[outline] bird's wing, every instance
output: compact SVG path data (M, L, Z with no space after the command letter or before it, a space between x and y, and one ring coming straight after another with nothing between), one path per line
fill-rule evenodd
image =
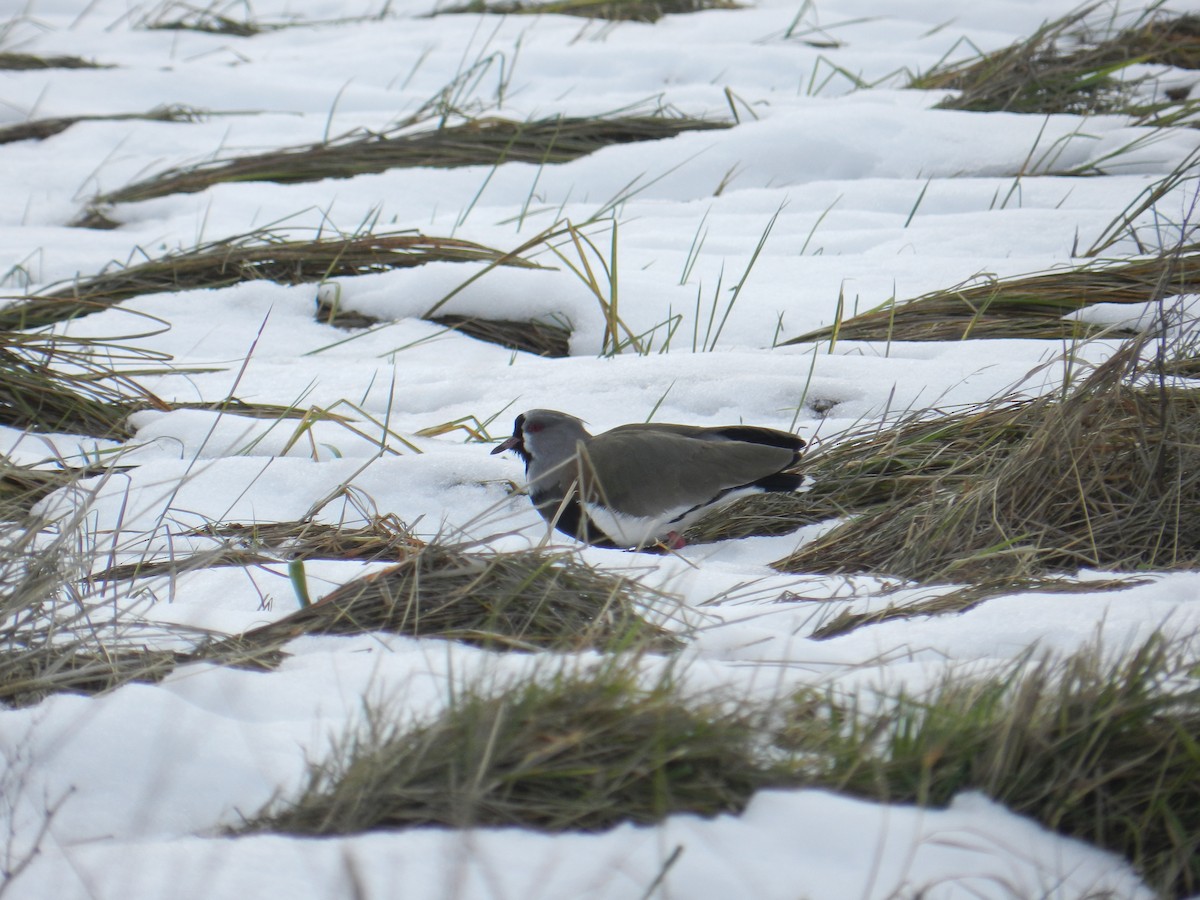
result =
M589 498L608 507L632 516L658 516L668 512L677 513L708 502L730 489L745 486L789 467L795 461L795 451L767 444L698 438L674 431L654 430L615 429L589 441L581 464Z

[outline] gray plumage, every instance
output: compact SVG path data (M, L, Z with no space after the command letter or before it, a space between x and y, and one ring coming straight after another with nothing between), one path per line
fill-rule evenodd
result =
M542 516L563 532L593 545L640 548L666 539L679 547L678 534L702 514L751 490L795 490L803 476L789 471L797 462L805 441L790 433L751 426L706 427L671 424L638 424L621 426L593 437L578 418L553 410L534 409L516 417L513 435L491 452L513 450L524 460L531 499Z

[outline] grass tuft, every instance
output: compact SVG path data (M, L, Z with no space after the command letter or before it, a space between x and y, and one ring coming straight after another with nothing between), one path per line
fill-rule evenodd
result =
M225 287L249 281L265 280L292 285L421 265L431 261L486 262L496 265L536 267L525 259L464 240L411 233L365 234L307 240L288 240L266 229L202 245L137 264L127 265L14 301L0 311L0 328L19 329L45 326L103 310L123 300L149 293Z
M619 21L654 23L666 15L691 13L713 9L741 9L744 5L733 0L546 0L528 3L517 0L501 0L489 3L477 0L440 9L434 15L451 14L534 15L555 14Z
M773 768L755 759L757 713L724 710L714 703L686 700L668 678L647 689L626 668L610 666L595 672L569 673L513 686L501 692L469 688L455 695L448 710L424 724L403 728L375 710L365 731L348 737L310 771L309 783L297 799L268 809L238 830L313 835L347 834L378 829L433 825L453 827L518 826L552 832L606 829L623 822L655 823L672 813L687 812L708 816L741 810L756 788L771 783Z
M979 791L1050 828L1124 855L1163 896L1188 896L1200 886L1200 752L1193 737L1200 726L1200 689L1193 673L1195 661L1155 636L1115 666L1093 649L1062 660L1022 661L994 676L954 677L925 695L883 698L883 704L808 688L781 702L732 704L688 698L669 674L647 687L628 664L553 673L502 687L455 688L444 712L413 724L378 706L334 743L325 759L311 765L307 782L293 799L275 801L236 831L336 835L434 825L459 828L516 826L554 832L603 830L623 823L652 824L673 813L738 813L760 788L824 788L883 802L943 806L963 791Z
M964 62L939 67L911 79L909 87L920 89L953 89L960 93L939 103L940 108L1046 114L1123 113L1141 115L1146 112L1135 96L1146 77L1122 78L1126 68L1138 63L1156 63L1194 68L1200 56L1200 15L1167 13L1155 2L1134 23L1119 32L1096 36L1086 27L1085 21L1101 4L1095 3L1078 9L1039 28L1033 35L1007 48L977 56Z
M231 114L206 112L180 105L155 107L145 113L125 113L105 115L85 115L42 118L0 127L0 144L26 140L42 140L61 133L79 122L123 121L195 122L210 116Z
M150 408L167 409L167 404L115 368L124 363L165 362L159 355L102 342L47 334L28 334L17 331L0 330L0 425L45 432L66 432L120 438L131 436L125 421L133 411Z
M317 602L280 620L216 645L204 655L218 659L244 658L249 664L261 656L272 659L283 644L303 634L345 635L384 631L421 637L440 637L498 650L650 649L665 652L679 647L678 638L641 618L640 609L660 605L665 598L629 578L607 574L582 563L573 553L536 550L512 552L476 552L437 543L407 546L398 565L348 583Z
M1157 362L1141 358L1148 339L1132 340L1068 392L1016 403L1001 403L945 419L904 425L829 453L861 459L841 473L847 507L870 496L881 503L773 564L789 572L881 572L924 582L953 582L1029 578L1090 568L1121 571L1199 567L1200 560L1200 390L1155 376ZM809 460L809 472L819 486L820 471L830 472L830 460L819 453ZM861 485L871 466L882 466L882 484ZM894 455L886 451L890 445L905 451ZM825 494L838 485L822 486Z
M1194 245L1182 250L1114 264L1106 263L1005 279L990 279L985 282L936 291L902 303L892 301L866 313L782 342L784 345L835 340L936 341L971 339L1028 338L1076 340L1110 330L1066 316L1097 303L1145 303L1163 296L1200 292L1200 249Z
M82 68L112 68L112 66L105 65L83 59L79 57L63 55L53 56L39 56L30 54L7 52L0 52L0 70L16 71L61 68L73 69Z
M1162 897L1190 896L1200 889L1200 747L1194 738L1200 728L1200 691L1195 676L1185 674L1196 664L1155 636L1115 669L1093 650L1060 662L1020 663L1006 673L986 679L953 678L928 697L901 696L883 712L863 714L860 709L808 691L796 696L779 741L798 756L817 760L822 785L884 802L943 806L961 791L976 790L1056 831L1124 855Z
M539 165L567 162L611 145L665 139L687 131L729 128L733 124L664 113L656 115L599 117L554 117L526 122L490 117L414 132L405 127L384 133L353 133L322 143L215 161L171 170L92 199L90 208L97 211L113 204L139 201L173 194L197 192L222 182L264 181L289 184L375 173L401 167L450 168L475 165L495 166L505 162L525 162Z

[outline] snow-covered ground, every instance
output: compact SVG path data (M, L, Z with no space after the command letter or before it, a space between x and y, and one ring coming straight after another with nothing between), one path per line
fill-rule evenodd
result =
M611 213L585 228L609 261L615 227L621 316L636 334L658 326L653 353L603 358L604 317L595 297L570 269L494 269L471 283L440 311L515 320L555 316L572 323L571 357L540 360L446 331L419 316L481 269L452 262L340 280L340 304L395 323L355 337L313 320L316 286L262 283L137 298L59 329L77 337L131 337L130 345L169 354L182 373L143 380L168 401L241 400L324 407L353 402L366 439L330 421L292 442L294 424L185 411L139 413L121 462L137 466L97 486L88 523L102 549L135 557L156 539L208 521L294 521L351 477L360 497L430 534L462 534L506 550L542 541L546 529L526 498L507 492L521 465L456 432L425 439L414 432L473 415L501 438L524 408L563 408L600 430L635 421L768 425L820 440L904 410L950 406L1061 384L1060 343L1045 340L776 346L834 320L842 295L847 314L984 275L1018 275L1070 264L1137 195L1200 146L1200 131L1131 128L1123 116L981 114L933 109L944 93L902 90L905 73L1009 44L1074 6L1062 0L759 1L745 8L669 16L652 25L549 16L426 16L434 0L254 0L216 9L296 25L246 38L140 27L165 6L128 0L5 0L0 50L86 56L113 68L0 72L0 125L42 117L143 112L180 103L215 113L196 122L85 121L52 138L0 146L0 268L8 294L271 225L292 235L410 228L511 250L562 217L583 223L613 203ZM0 841L16 859L35 841L48 806L58 806L33 864L8 886L13 898L346 897L513 898L641 898L679 846L684 847L654 895L681 898L1150 895L1122 859L1051 833L973 794L940 811L878 805L815 791L762 792L740 817L674 816L660 826L555 836L516 830L417 830L324 840L223 836L220 830L303 782L306 764L363 715L363 698L385 698L417 716L443 707L453 682L500 682L540 663L443 641L377 636L298 639L280 670L267 674L192 665L156 686L130 684L103 697L53 696L32 708L0 711L0 749L6 761ZM765 565L793 551L812 532L687 547L675 559L588 548L582 557L607 569L633 569L679 598L678 620L701 626L685 652L684 682L765 700L806 684L892 692L1017 659L1032 646L1065 654L1097 642L1117 652L1160 630L1185 636L1200 630L1200 576L1176 573L1118 593L1003 596L956 617L890 621L817 643L807 636L836 613L899 602L874 579L779 575ZM737 127L610 147L563 165L407 169L304 184L238 183L116 207L116 231L66 227L91 198L172 166L300 144L400 121L474 66L457 106L516 119L672 108L688 115L741 120ZM149 620L236 632L288 612L296 603L284 567L193 572L127 602ZM18 463L93 452L106 442L0 431L4 448ZM1184 190L1168 196L1143 233L1170 245L1190 199ZM363 573L360 564L309 563L313 599ZM377 456L380 422L424 451ZM318 520L355 524L361 513L343 499L323 507ZM673 316L681 317L667 352L659 352ZM1100 360L1112 347L1098 341L1083 352ZM1183 73L1165 72L1159 86L1187 83ZM1103 177L1072 176L1098 160Z

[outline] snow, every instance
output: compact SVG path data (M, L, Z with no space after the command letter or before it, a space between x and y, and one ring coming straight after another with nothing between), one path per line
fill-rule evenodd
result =
M174 372L142 379L158 396L181 402L243 400L329 409L355 418L355 432L334 421L263 420L199 410L140 411L128 443L0 430L0 446L20 463L113 450L128 469L47 497L41 509L61 513L84 506L94 546L120 560L189 546L182 532L210 521L362 523L364 512L394 513L426 537L452 534L508 550L545 541L545 525L525 497L509 494L521 466L452 431L434 439L417 431L474 416L500 438L524 408L563 408L597 431L628 422L746 423L795 430L812 442L911 410L952 408L1015 392L1036 395L1063 383L1059 341L778 345L851 313L990 275L1020 275L1071 264L1142 191L1200 147L1195 128L1156 133L1115 116L980 114L933 109L945 93L903 90L905 74L1014 42L1075 5L1059 0L761 2L749 7L617 24L554 16L427 16L436 0L259 0L251 12L264 22L299 24L246 38L139 27L170 7L138 0L28 0L0 32L4 51L84 55L114 69L0 72L0 126L45 116L135 113L179 103L215 113L196 122L90 121L46 140L0 145L0 289L12 294L270 225L281 235L416 229L512 250L565 216L592 238L589 265L617 263L620 315L634 333L653 332L648 354L603 355L605 323L597 296L559 260L544 251L530 270L444 263L295 287L267 283L138 297L56 329L74 337L105 337L169 356ZM303 781L307 763L362 720L364 699L383 699L414 720L444 709L454 684L499 684L537 670L539 656L506 656L443 641L371 635L297 639L279 670L266 674L192 664L155 686L130 684L102 697L53 696L32 708L0 711L0 754L7 763L0 814L11 860L34 844L48 807L58 805L35 858L6 888L16 898L296 897L641 898L662 875L658 896L682 898L1152 896L1122 859L1051 832L977 795L961 795L944 811L876 804L813 790L761 792L740 816L675 815L656 827L621 826L601 834L425 829L318 840L222 833ZM888 694L934 687L952 673L993 670L1038 652L1066 654L1097 645L1118 657L1156 631L1185 636L1200 632L1200 575L1151 575L1123 591L997 597L961 615L892 620L818 642L811 633L834 616L913 601L939 591L862 577L783 576L766 567L829 526L812 526L792 535L686 547L675 559L586 548L581 557L611 571L632 570L676 599L659 612L673 628L698 628L679 666L685 686L767 701L804 686ZM66 227L91 197L172 167L400 123L457 78L457 107L517 119L668 108L739 125L607 148L563 165L405 169L305 184L236 183L116 207L113 232ZM111 598L143 622L237 632L287 614L297 603L283 564L147 580L140 596ZM439 312L571 323L570 357L540 360L452 333L419 318L457 290ZM313 320L317 290L337 290L340 305L389 322L351 335ZM1191 197L1181 188L1138 223L1166 247L1176 239ZM328 561L306 565L313 600L379 566ZM1144 309L1098 307L1078 317L1104 325L1137 322ZM1097 362L1117 345L1099 340L1076 351ZM1188 83L1180 72L1157 72L1164 87ZM1116 257L1138 252L1126 239L1108 250Z

